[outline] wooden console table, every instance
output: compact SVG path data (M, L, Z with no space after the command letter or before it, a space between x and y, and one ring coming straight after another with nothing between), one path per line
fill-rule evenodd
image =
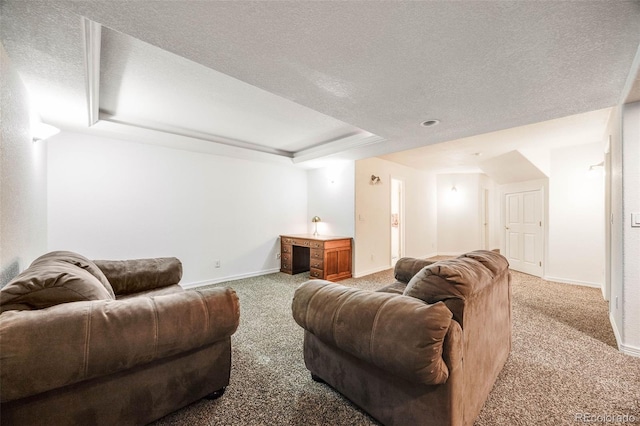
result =
M293 274L309 271L310 278L323 279L331 281L338 281L352 276L352 238L346 237L314 236L310 234L302 234L298 235L281 235L281 272Z

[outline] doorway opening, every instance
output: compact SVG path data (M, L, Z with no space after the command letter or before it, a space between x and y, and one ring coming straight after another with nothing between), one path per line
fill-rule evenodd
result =
M483 249L487 250L491 250L490 233L490 194L489 189L484 188L482 194L482 213L481 217L482 225L481 232L482 230L482 241Z
M391 210L391 224L391 266L394 267L396 263L404 254L404 180L395 178L391 177Z

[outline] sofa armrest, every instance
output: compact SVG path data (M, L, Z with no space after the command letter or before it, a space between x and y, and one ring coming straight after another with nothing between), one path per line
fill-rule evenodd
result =
M430 305L416 299L400 295L367 291L351 288L321 280L311 280L296 288L292 305L293 317L298 324L324 342L340 349L364 361L416 383L439 384L446 382L449 370L443 359L443 341L452 321L452 314L442 302Z
M104 274L111 285L116 295L122 295L142 292L179 283L182 277L183 270L181 261L174 257L167 257L165 258L135 259L129 260L95 260L93 261Z
M2 368L0 376L1 402L10 401L93 378L117 372L209 345L228 338L235 332L239 322L239 303L235 292L228 288L215 288L154 297L140 297L124 300L85 301L61 304L46 309L30 311L8 311L0 315L0 361Z

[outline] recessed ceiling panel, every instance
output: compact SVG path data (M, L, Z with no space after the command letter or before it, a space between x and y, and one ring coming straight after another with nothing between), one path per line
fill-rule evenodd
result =
M182 134L196 135L214 140L236 141L247 146L263 147L287 153L295 152L356 135L369 136L367 132L214 70L121 33L102 27L100 91L100 109L102 115L119 122Z

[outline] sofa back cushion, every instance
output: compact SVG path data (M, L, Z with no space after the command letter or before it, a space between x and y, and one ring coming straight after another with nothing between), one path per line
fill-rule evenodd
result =
M87 258L77 253L69 251L54 251L41 256L32 262L31 266L37 265L41 263L49 263L50 261L67 263L78 267L88 272L100 281L112 298L114 298L115 294L113 288L105 275L95 263Z
M424 259L410 258L405 257L398 260L394 268L394 275L395 279L399 282L408 283L415 274L425 267L429 265L434 263L434 261Z
M63 303L79 301L96 300L114 300L114 292L103 274L103 281L98 278L101 274L100 270L89 260L75 253L69 252L52 252L38 258L25 270L0 290L0 312L13 309L17 306L27 306L32 309L40 309Z
M489 269L494 277L499 275L502 271L506 270L510 266L506 258L500 254L496 252L484 250L476 250L459 256L459 258L469 258L477 261L482 264L485 268Z
M126 260L94 260L95 263L106 276L118 295L124 295L144 292L159 288L178 284L182 277L183 270L181 261L174 257L166 257L164 258L134 259Z
M443 301L451 311L454 319L464 327L464 307L468 300L472 299L474 294L479 292L494 282L494 278L503 273L509 266L507 260L500 254L483 250L479 250L464 254L457 258L439 261L426 267L416 274L409 282L405 290L404 295L417 298L430 304Z
M477 261L469 258L457 258L437 262L423 269L411 279L406 288L404 294L408 296L415 297L429 303L434 303L452 298L465 299L475 292L490 284L493 277L490 271Z

